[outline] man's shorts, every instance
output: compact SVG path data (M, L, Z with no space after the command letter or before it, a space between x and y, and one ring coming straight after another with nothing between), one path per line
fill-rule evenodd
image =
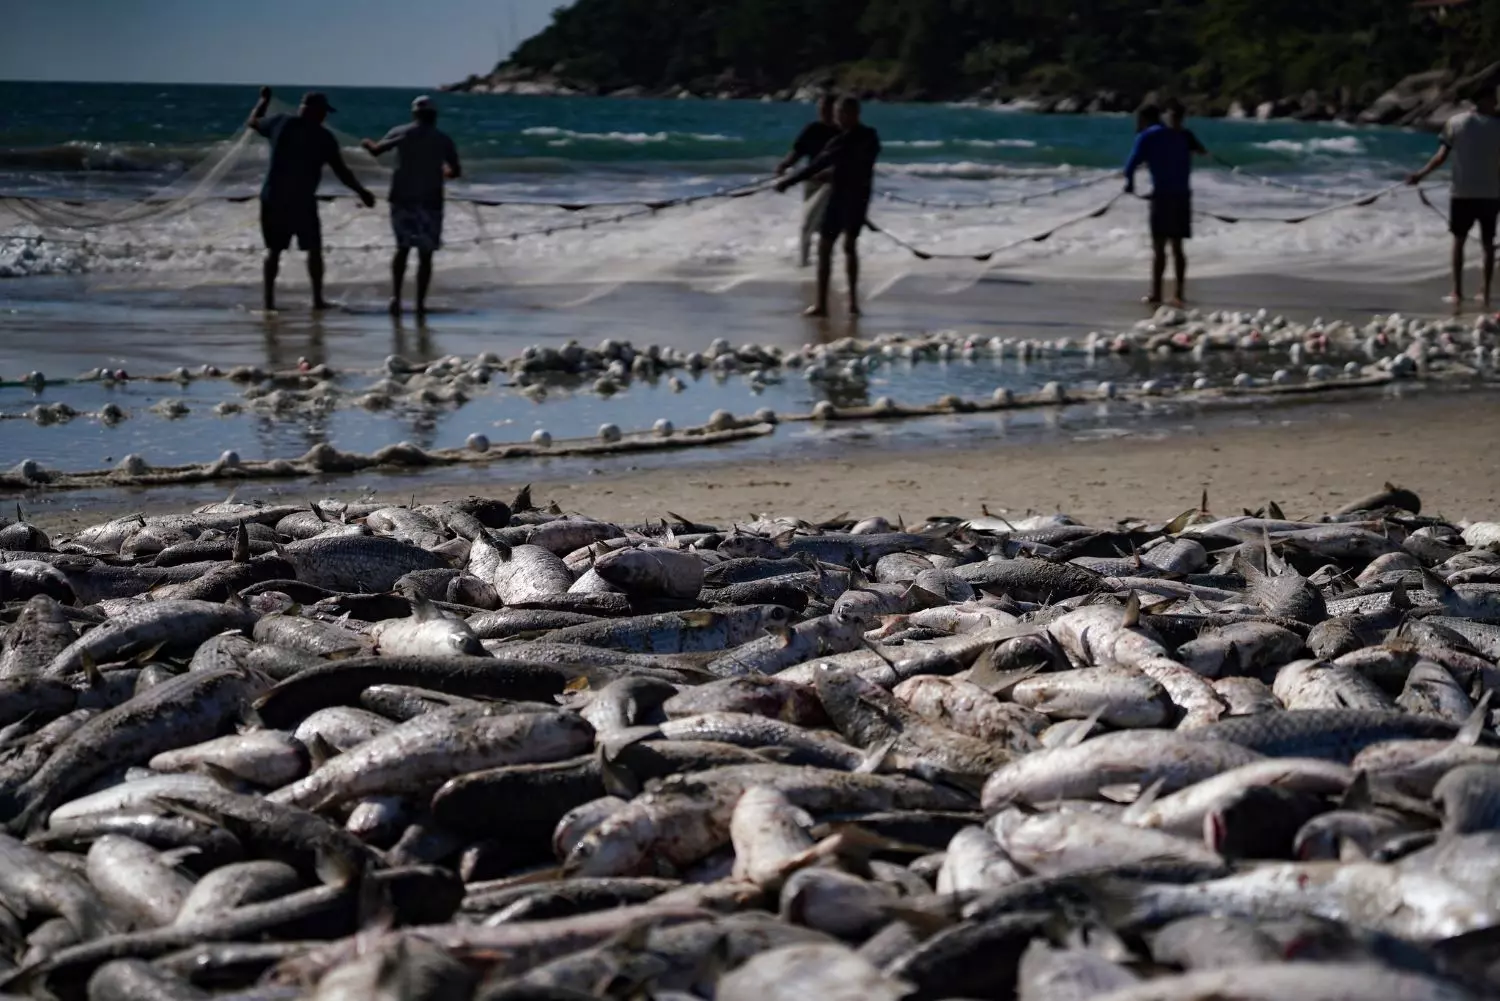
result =
M390 207L390 216L397 247L401 249L411 249L430 252L440 248L443 228L443 208L417 204L391 202Z
M300 250L307 251L321 249L321 228L316 202L301 204L290 204L261 200L261 225L264 244L268 250L281 251L288 249L295 235Z
M1487 246L1493 245L1496 239L1497 219L1500 215L1500 199L1452 198L1450 205L1450 233L1464 240L1477 222L1479 228L1482 243Z
M1152 194L1150 201L1150 229L1154 240L1190 239L1192 235L1192 211L1190 194L1165 194L1157 192Z
M827 239L835 239L841 235L851 239L857 239L865 226L868 209L868 201L864 199L845 200L839 198L836 188L829 199L820 226L820 235Z

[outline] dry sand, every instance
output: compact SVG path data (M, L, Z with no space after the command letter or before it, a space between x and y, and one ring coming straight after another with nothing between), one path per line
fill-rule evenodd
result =
M1290 517L1319 515L1392 481L1417 490L1427 510L1457 519L1500 516L1500 468L1494 460L1494 429L1500 425L1500 398L1486 392L1259 410L1184 423L1146 424L1114 438L1086 440L1057 434L1028 444L988 440L980 448L960 437L939 447L895 449L871 442L853 442L834 458L738 459L727 453L702 454L701 461L634 470L625 459L565 478L549 478L531 464L498 464L477 479L454 482L440 471L402 480L383 479L373 492L359 479L244 487L237 496L280 501L327 496L379 498L401 503L477 493L506 497L530 479L538 503L556 500L563 508L624 523L660 518L669 510L699 520L726 523L767 511L815 520L846 512L918 520L929 515L978 515L983 505L993 512L1063 511L1085 521L1104 523L1128 516L1166 519L1196 504L1206 488L1213 512L1225 515L1275 499ZM27 502L27 516L54 530L70 530L117 513L178 511L222 493L198 488L192 495L168 489L91 499L68 494L40 495Z
M719 465L690 470L595 477L573 482L537 482L534 497L555 499L566 508L625 521L659 517L666 510L717 523L763 511L815 519L839 514L903 516L910 521L937 514L979 514L982 504L993 512L1064 511L1084 521L1104 523L1130 515L1167 518L1195 505L1206 488L1212 511L1225 515L1275 499L1290 517L1318 515L1378 489L1388 480L1417 490L1427 510L1456 518L1500 516L1500 466L1495 461L1494 430L1500 426L1500 400L1487 395L1463 394L1442 399L1414 399L1274 413L1256 427L1205 426L1161 435L1150 430L1109 440L1074 440L974 449L955 444L944 449L883 454L871 448L852 451L843 461L762 461L748 467Z

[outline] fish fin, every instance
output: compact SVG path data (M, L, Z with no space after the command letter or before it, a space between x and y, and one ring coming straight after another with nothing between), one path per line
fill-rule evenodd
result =
M1404 578L1398 578L1391 594L1390 601L1391 607L1401 610L1408 610L1413 607Z
M1206 487L1202 491L1200 503L1200 512L1204 514L1209 514L1208 491Z
M789 529L772 537L770 541L779 549L784 551L787 550L796 536L796 529Z
M1102 786L1099 790L1099 795L1109 801L1122 804L1132 804L1144 794L1139 782L1134 783L1120 783Z
M893 750L898 740L898 735L892 735L869 748L862 761L855 770L856 773L865 774L872 774L879 771Z
M332 523L332 519L328 515L316 501L309 504L311 510L321 523L327 524Z
M1123 628L1133 628L1139 625L1141 609L1139 596L1135 591L1131 591L1126 602L1122 624Z
M1198 509L1190 509L1180 514L1169 522L1162 530L1164 535L1176 535L1187 529L1193 522L1196 516L1200 513Z
M1484 731L1488 717L1489 706L1494 696L1494 689L1488 689L1480 696L1474 708L1460 728L1455 736L1455 743L1470 746L1477 745Z
M1284 513L1278 504L1274 500L1267 503L1267 511L1270 518L1280 521L1286 520Z
M925 607L937 607L950 604L947 598L932 591L911 583L902 598L906 600L917 598L926 603Z
M1023 681L1041 672L1041 665L1034 665L1010 671L999 671L993 665L993 652L981 656L989 658L987 662L982 659L971 669L969 680L998 698Z
M241 564L248 563L250 558L250 542L246 524L242 519L238 524L235 535L231 558L232 562Z
M695 628L708 628L713 626L721 620L721 613L705 609L696 609L678 613L680 619L685 625Z
M1423 568L1419 568L1425 593L1441 602L1446 603L1457 597L1457 593L1445 581L1430 570Z
M99 688L105 683L105 679L90 651L85 649L80 652L80 656L86 680L89 688Z
M429 599L414 590L408 598L410 604L412 608L412 617L418 622L425 622L443 618Z
M1079 724L1075 732L1069 735L1065 740L1060 743L1059 747L1074 747L1084 742L1089 736L1103 714L1104 707L1100 706L1084 719L1076 722Z
M602 786L606 794L626 799L632 799L642 791L643 785L639 777L627 767L610 757L601 746L600 757Z
M534 510L530 484L525 484L516 494L510 506L512 513L520 513Z
M491 534L486 533L488 541L496 548L502 562L508 562L512 559L513 549L509 544Z
M344 853L319 850L315 854L314 871L326 885L341 886L347 885L361 876L362 868Z
M222 823L220 819L198 805L177 798L168 793L161 793L149 798L148 802L165 813L178 816L204 825L210 828L217 828Z
M1343 794L1339 801L1339 809L1343 810L1360 811L1370 809L1374 804L1368 774L1363 771L1358 771Z
M1165 778L1159 778L1149 786L1144 789L1119 817L1120 822L1133 826L1138 826L1151 806L1158 800L1165 784Z
M319 733L314 732L306 743L310 760L314 770L321 767L333 758L338 756L340 752L335 748Z
M1183 599L1173 596L1168 596L1159 601L1153 603L1149 605L1142 605L1142 615L1154 615L1163 613Z

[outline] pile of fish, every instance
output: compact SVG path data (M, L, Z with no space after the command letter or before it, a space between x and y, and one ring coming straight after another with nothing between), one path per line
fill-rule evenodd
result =
M631 527L534 506L527 489L509 503L476 497L427 505L214 503L183 515L119 518L58 539L22 519L0 527L0 996L166 1001L217 998L749 1001L1276 999L1462 999L1500 996L1500 748L1490 699L1500 679L1500 522L1453 523L1425 514L1412 491L1390 487L1328 516L1292 521L1276 507L1216 518L1203 502L1168 522L1083 526L1064 516L801 521L770 517L717 527L678 516Z

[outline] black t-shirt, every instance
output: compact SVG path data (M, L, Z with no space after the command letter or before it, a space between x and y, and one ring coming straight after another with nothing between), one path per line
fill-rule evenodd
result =
M1191 153L1202 155L1207 154L1207 149L1191 130L1183 127L1181 131L1186 139Z
M881 151L881 144L876 130L862 123L849 131L842 131L832 139L806 171L809 175L832 169L833 198L848 202L869 201L873 189L875 164Z
M831 140L840 133L837 127L818 120L807 125L801 132L793 144L793 149L797 156L812 160L820 154Z
M324 165L341 162L341 156L335 136L324 127L295 115L270 116L256 123L255 130L271 142L270 162L260 197L266 202L314 204Z

